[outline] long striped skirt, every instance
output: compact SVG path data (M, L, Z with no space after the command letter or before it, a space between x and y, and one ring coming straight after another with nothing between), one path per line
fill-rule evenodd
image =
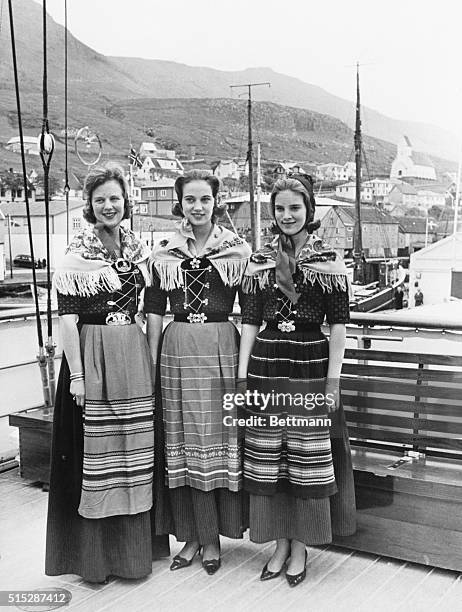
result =
M137 325L115 326L83 325L80 334L81 350L85 372L86 405L84 411L77 407L69 392L69 367L64 357L61 368L54 417L47 533L46 574L51 575L74 573L89 581L103 581L111 574L127 578L141 578L152 571L152 559L170 554L166 537L151 539L154 518L151 514L154 440L153 427L153 390L151 376L151 361L146 339Z
M222 487L238 492L242 484L242 457L237 425L224 425L224 416L236 417L236 409L225 411L223 402L225 394L234 392L238 357L238 331L231 322L196 324L173 322L166 328L163 340L160 364L163 411L165 431L166 479L169 489L187 485L203 491L208 491Z
M248 374L248 389L266 393L292 394L285 402L271 400L265 410L259 413L263 420L259 424L251 423L245 428L244 475L245 488L250 494L250 536L253 541L264 542L281 538L294 539L310 544L330 543L333 534L346 535L355 532L355 499L350 447L342 408L326 415L333 422L331 427L325 425L321 418L325 410L310 412L305 407L313 405L297 401L297 397L310 397L324 391L328 364L328 341L319 329L288 333L265 329L258 334L249 363ZM256 409L250 409L248 414L256 416ZM278 418L271 422L270 416Z
M202 325L177 322L172 322L167 327L164 334L160 356L160 389L163 412L163 444L165 451L165 468L163 482L157 483L155 500L159 500L156 522L162 533L172 533L181 541L199 541L202 545L216 541L219 534L239 539L248 526L248 496L242 491L242 435L237 426L224 424L224 416L236 417L236 407L226 411L223 401L225 394L234 392L237 367L239 334L231 322L206 323ZM159 428L156 432L156 444L160 436Z

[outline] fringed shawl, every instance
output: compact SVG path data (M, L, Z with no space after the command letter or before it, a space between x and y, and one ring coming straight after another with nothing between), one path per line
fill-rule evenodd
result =
M206 257L217 271L224 284L228 286L235 286L241 283L251 250L247 243L237 235L222 226L214 225L200 257ZM151 257L153 266L159 277L161 289L169 291L183 286L184 280L181 265L184 260L197 256L195 249L195 237L191 225L187 220L183 219L174 236L168 240L163 240L154 249Z
M296 264L302 273L305 282L313 283L318 282L324 292L332 292L335 288L342 291L350 290L346 268L344 262L332 248L318 236L314 234L309 234L306 242L296 258ZM257 288L264 289L269 283L271 270L276 268L276 262L280 248L280 236L276 236L273 241L251 255L249 264L246 270L242 285L244 293L254 293ZM279 288L284 291L283 287Z
M112 266L114 262L106 248L91 228L85 228L82 232L74 236L66 251L63 260L56 268L53 279L53 288L65 295L78 295L82 297L89 297L103 291L113 292L121 289L121 284L118 274ZM132 231L120 227L121 237L121 252L124 259L137 265L142 273L146 284L150 285L150 279L147 267L147 260L149 256L148 248L137 239Z

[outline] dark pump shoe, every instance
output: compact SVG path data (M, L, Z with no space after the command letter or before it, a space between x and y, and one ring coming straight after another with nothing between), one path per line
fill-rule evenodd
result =
M196 555L200 552L201 548L199 547L195 552L192 558L190 559L189 560L179 555L175 555L173 558L172 564L170 566L170 570L173 571L187 567L189 567L192 563Z
M268 564L269 562L265 564L261 573L260 578L261 581L265 581L270 580L279 576L286 566L290 553L289 554L284 561L281 567L277 572L273 572L269 570L268 569Z
M298 573L300 574L293 575L286 573L286 578L288 583L290 587L295 587L304 581L306 577L307 552L305 549L305 566L302 572Z
M221 560L219 557L218 559L204 560L202 561L202 565L205 570L207 574L212 575L216 573L221 566Z

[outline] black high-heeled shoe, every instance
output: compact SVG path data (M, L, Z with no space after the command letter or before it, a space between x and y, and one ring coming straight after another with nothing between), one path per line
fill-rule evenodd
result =
M290 550L287 556L286 556L280 569L276 572L275 572L268 570L268 566L269 562L267 562L263 568L261 573L260 578L261 581L265 581L270 580L279 576L286 566L287 564L287 560L289 559L290 555Z
M212 575L216 573L221 566L221 558L219 557L218 559L202 560L202 565L207 574ZM220 545L218 546L219 550L219 554L221 553Z
M288 583L290 587L295 587L301 583L303 582L306 577L307 552L305 549L305 565L303 571L295 575L291 575L286 572L286 578Z
M201 547L200 545L194 553L191 559L187 559L179 555L179 554L174 556L172 562L170 566L170 570L173 571L187 567L191 565L196 555L200 553Z

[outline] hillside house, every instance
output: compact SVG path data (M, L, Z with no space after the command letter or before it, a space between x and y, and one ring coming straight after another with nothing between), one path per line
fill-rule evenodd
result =
M388 195L388 202L391 209L398 205L405 207L413 207L418 206L418 193L416 188L404 181L393 186Z
M420 189L418 191L418 199L419 205L427 209L431 208L433 205L444 207L448 198L448 189L442 186L438 187L433 185L432 188Z
M398 243L399 221L375 206L362 206L361 211L361 220L363 249L366 257L395 257L398 253ZM351 257L353 250L353 241L356 212L354 207L350 206L338 205L331 208L322 220L322 224L318 232L324 239L336 249L342 250L345 257Z
M275 180L282 179L286 178L292 174L306 174L305 170L300 164L292 162L280 162L273 166L270 172Z
M227 210L237 232L241 235L247 235L250 231L251 227L250 216L250 196L248 192L242 195L226 198ZM273 218L271 213L269 204L270 198L269 194L261 194L261 213L260 217L262 234L267 235L273 222ZM225 216L222 221L223 225L231 227Z
M163 178L176 177L184 172L184 168L181 162L176 158L159 158L145 157L141 167L135 171L135 176L138 182L152 182Z
M138 208L135 208L134 213L143 216L151 217L156 216L171 216L172 212L172 206L177 200L174 188L175 181L172 179L165 178L145 185L140 187L141 195L141 199L138 204Z
M20 253L29 253L28 221L24 202L15 202L13 203L0 203L0 210L10 221L11 244L13 258ZM66 200L50 200L50 225L52 268L63 255L67 242L67 225ZM36 258L46 258L46 220L43 202L34 202L30 204L31 225L34 238L34 247ZM87 224L83 217L84 202L80 199L76 200L69 199L69 233L70 237L84 228ZM8 240L7 233L4 240Z
M38 140L37 136L24 136L23 138L24 148L26 155L33 155L38 156L39 154ZM17 153L21 153L21 145L19 136L10 138L5 146L7 150Z
M399 222L399 249L406 249L406 254L409 254L421 248L425 247L426 242L429 244L436 241L437 237L436 232L436 223L428 218L409 216L401 216L396 218Z
M9 171L0 175L0 202L24 202L25 200L22 174L14 172L10 167ZM37 198L36 188L32 181L28 178L28 188L27 193L29 202L35 202Z
M241 176L241 173L239 165L236 160L231 159L226 160L220 160L213 170L214 175L221 180L228 178L239 180Z
M356 170L355 163L349 161L342 165L341 164L329 163L318 165L316 168L316 180L321 181L348 181L356 178Z
M404 135L401 139L397 146L397 154L391 166L390 178L405 179L416 179L421 180L436 181L436 171L429 157L421 153L414 151L411 143L408 137Z
M356 195L356 184L353 182L348 182L336 186L335 191L336 196L342 199L351 201L355 201ZM361 186L361 202L373 202L373 190L371 186L364 183Z
M327 163L316 166L316 180L321 181L325 180L330 181L348 181L351 177L346 169L344 165L332 163Z

